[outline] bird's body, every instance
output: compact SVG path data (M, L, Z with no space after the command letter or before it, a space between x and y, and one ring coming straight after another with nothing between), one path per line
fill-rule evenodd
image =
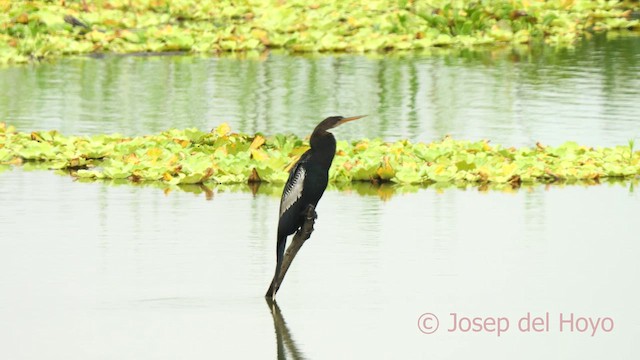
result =
M278 278L281 268L285 250L287 237L297 231L304 224L308 206L316 206L323 194L328 184L329 172L336 150L336 139L328 130L343 123L361 118L362 116L347 118L337 116L327 118L317 126L311 136L310 141L311 148L305 152L291 169L281 197L277 237L277 260L274 278L266 296L275 297L275 293L279 288Z
M281 198L278 228L278 239L293 234L304 223L304 211L309 204L315 207L322 196L328 183L328 170L321 167L314 163L313 153L309 150L302 155L300 159L291 170L290 174Z

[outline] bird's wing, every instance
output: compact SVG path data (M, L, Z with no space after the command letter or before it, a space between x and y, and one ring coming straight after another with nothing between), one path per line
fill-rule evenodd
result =
M299 160L290 171L289 177L287 181L281 198L280 209L280 216L294 204L302 196L303 186L306 174L306 171L302 165L310 155L309 153L304 153Z

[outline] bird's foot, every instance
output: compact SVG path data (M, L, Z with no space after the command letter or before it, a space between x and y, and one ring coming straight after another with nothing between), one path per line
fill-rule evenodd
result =
M316 220L318 217L316 210L315 212L315 208L313 205L309 205L308 209L307 210L306 219L309 220Z
M307 220L311 221L312 220L316 220L318 217L316 212L315 211L312 211L308 212L307 216Z

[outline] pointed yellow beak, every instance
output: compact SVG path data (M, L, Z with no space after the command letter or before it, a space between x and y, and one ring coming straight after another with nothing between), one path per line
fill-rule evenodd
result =
M368 115L359 115L361 116L357 116L345 118L341 119L336 125L337 126L344 124L344 123L360 119L367 116Z

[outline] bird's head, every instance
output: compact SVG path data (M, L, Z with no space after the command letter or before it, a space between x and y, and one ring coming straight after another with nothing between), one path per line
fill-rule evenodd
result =
M326 131L341 125L347 122L357 120L366 116L367 115L361 115L359 116L355 116L346 118L342 116L332 116L327 118L320 122L316 128L316 130Z

